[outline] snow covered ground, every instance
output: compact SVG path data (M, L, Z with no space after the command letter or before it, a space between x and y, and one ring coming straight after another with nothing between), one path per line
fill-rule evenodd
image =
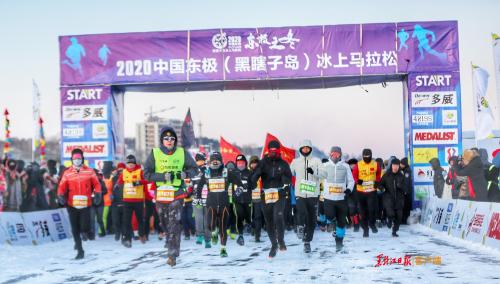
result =
M166 265L166 253L162 243L154 235L149 243L143 245L135 241L131 249L124 248L110 236L90 242L83 243L87 258L81 261L72 260L76 254L71 240L37 246L14 247L5 245L0 246L1 271L0 276L0 283L187 283L191 282L206 283L329 283L349 282L358 283L374 282L393 283L500 283L500 252L446 236L419 225L402 226L399 238L391 238L389 230L385 228L365 239L359 234L348 230L345 243L347 254L335 253L334 241L329 233L317 231L312 245L313 251L309 256L302 252L302 245L291 231L286 234L288 249L285 253L278 252L276 259L268 260L269 241L264 237L265 242L257 244L247 235L245 247L239 247L233 239L228 242L228 258L219 258L219 245L208 249L195 244L195 240L181 242L181 256L176 267L172 268ZM396 264L376 267L378 254L383 254L393 258L412 256L413 265L407 266ZM427 264L415 266L415 256L441 256L441 265Z

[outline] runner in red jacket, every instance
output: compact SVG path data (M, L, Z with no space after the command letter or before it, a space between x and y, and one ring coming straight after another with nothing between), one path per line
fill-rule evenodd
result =
M72 151L71 156L72 166L65 171L62 177L58 190L58 201L61 206L67 205L67 208L72 229L72 232L75 243L75 248L78 252L76 259L82 259L84 256L81 237L81 233L88 234L90 225L90 207L93 201L97 206L101 201L101 187L94 170L84 165L83 151L77 148Z

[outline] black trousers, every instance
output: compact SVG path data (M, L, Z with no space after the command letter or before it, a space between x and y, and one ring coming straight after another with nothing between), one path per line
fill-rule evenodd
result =
M296 202L298 217L297 215L298 226L304 226L304 237L303 242L310 242L312 241L317 222L318 202L318 198L305 198L297 197Z
M251 204L248 204L235 202L233 206L233 207L235 213L236 223L237 234L242 235L244 231L244 223L245 221L247 225L252 223L252 209Z
M83 250L82 244L81 233L88 233L90 225L90 207L83 208L81 209L77 209L73 207L67 207L70 222L76 249L79 251Z
M356 192L358 201L361 218L361 224L364 231L368 230L368 226L375 226L375 221L377 212L378 204L377 192L375 191L366 193Z
M131 241L133 236L132 221L132 215L134 212L138 223L138 228L139 236L145 236L144 223L144 206L145 206L143 202L128 202L124 204L124 211L122 223L122 233L125 240Z
M124 204L113 204L111 209L112 221L113 228L115 235L125 235L125 231L122 231L122 225L124 217Z
M327 220L336 220L336 226L340 228L345 228L347 219L348 209L347 201L345 200L340 200L336 201L330 200L325 199L324 206L325 213Z
M274 248L279 243L284 245L284 228L285 230L284 213L286 199L280 193L280 197L278 201L274 203L264 204L264 216L266 224L268 236L269 236L271 243Z
M222 246L225 246L227 242L227 233L226 231L229 225L229 221L230 211L230 207L226 206L222 206L220 207L207 207L207 212L206 217L209 230L213 232L218 226L219 230L220 240Z
M90 234L95 237L95 224L97 220L97 222L99 229L99 233L106 233L103 218L103 214L104 206L101 204L100 206L96 206L92 205L91 207L90 216L91 221L90 222Z
M260 238L263 225L263 204L264 200L259 202L253 202L252 206L253 222L253 227L255 231L255 237L256 237Z
M402 204L404 204L404 200L396 200L387 196L383 199L383 201L384 207L386 211L387 216L389 220L393 221L393 225L392 230L394 233L398 231L401 223L402 223L403 213L403 208Z

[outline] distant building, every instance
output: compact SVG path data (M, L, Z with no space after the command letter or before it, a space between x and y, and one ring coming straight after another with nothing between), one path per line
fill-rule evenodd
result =
M182 137L181 132L183 121L174 119L166 120L160 120L155 121L151 121L137 124L136 129L135 143L136 156L139 161L143 163L146 159L149 154L154 147L159 147L160 131L162 128L167 126L172 127L175 131L178 137L178 145L182 145Z

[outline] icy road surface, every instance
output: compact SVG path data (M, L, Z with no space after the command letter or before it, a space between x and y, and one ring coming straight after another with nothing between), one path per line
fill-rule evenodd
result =
M166 265L166 251L155 235L150 237L151 241L144 245L134 241L132 249L125 248L110 236L90 242L84 242L85 259L80 261L73 260L75 253L72 240L36 246L14 247L0 244L0 257L2 265L0 276L0 283L187 283L191 282L206 283L339 283L344 282L363 283L372 281L386 283L500 283L500 251L445 236L420 225L402 226L399 238L392 238L388 228L380 229L378 234L370 234L370 238L364 239L361 234L348 231L345 239L346 253L336 253L333 239L329 233L317 230L312 243L313 253L304 255L302 245L293 232L287 232L286 237L288 248L287 252L278 252L276 259L268 260L269 240L263 235L264 243L255 243L249 235L245 237L246 245L240 248L233 239L228 241L228 258L219 258L219 245L208 249L196 244L194 239L181 242L181 254L176 267L172 268ZM412 265L396 264L377 266L380 253L392 259L411 257ZM441 257L441 266L431 262L436 257ZM430 262L417 264L417 256Z

